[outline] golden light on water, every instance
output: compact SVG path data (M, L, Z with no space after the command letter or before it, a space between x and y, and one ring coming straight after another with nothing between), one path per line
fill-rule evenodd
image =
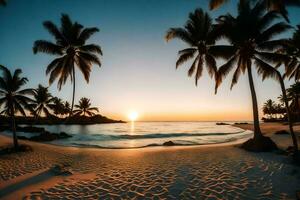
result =
M131 121L136 121L138 117L138 113L135 111L133 111L129 113L128 117L130 120Z

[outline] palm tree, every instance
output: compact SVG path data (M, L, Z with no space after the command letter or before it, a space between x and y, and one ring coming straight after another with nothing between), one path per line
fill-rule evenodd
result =
M275 11L280 12L283 17L288 21L289 21L288 16L288 12L286 8L288 6L300 6L300 0L264 0L264 4L265 3L267 8L271 11ZM219 8L221 5L229 1L230 0L210 0L209 6L211 10ZM242 1L250 1L255 2L255 0L239 0ZM258 0L256 1L260 1L262 0Z
M34 53L40 52L49 54L57 56L47 67L46 74L50 74L49 83L52 84L58 78L58 89L60 90L63 84L65 84L69 77L73 85L73 93L71 111L72 112L74 104L75 92L75 66L77 66L82 73L87 83L88 83L92 66L94 63L101 67L101 63L97 55L97 54L102 55L102 51L100 46L95 44L86 44L86 41L94 34L100 30L95 27L89 28L85 28L80 24L76 22L74 24L71 20L68 15L63 14L61 18L61 27L59 28L53 23L50 21L45 21L43 24L45 28L55 39L55 43L49 41L43 40L39 40L35 41L33 49Z
M275 108L274 109L275 105L275 102L272 100L270 99L266 101L263 106L263 112L264 114L269 116L269 118L272 118L272 116L274 112Z
M53 104L52 102L51 108L55 116L56 115L58 118L59 116L60 115L64 115L64 105L63 100L57 97L54 97L53 100Z
M63 114L66 115L70 114L71 111L70 104L67 100L64 104L63 109Z
M165 37L166 41L176 38L181 40L186 43L189 47L178 52L179 57L176 63L176 69L182 64L191 59L194 61L188 71L188 76L193 76L195 73L195 81L196 87L200 77L201 77L204 65L205 64L207 68L209 74L212 78L217 72L216 62L213 56L209 51L209 48L215 44L216 38L213 29L212 20L210 16L205 12L201 9L196 9L194 12L189 14L189 19L185 24L184 28L170 28L167 32Z
M95 114L95 112L99 112L98 108L96 107L89 107L91 106L90 99L83 97L85 98L81 98L78 105L75 105L76 110L74 110L74 114L80 116L80 115L84 116L88 115L89 116L94 116Z
M216 27L219 31L220 35L227 39L230 45L223 45L219 52L215 51L214 56L223 56L227 54L231 55L225 64L220 67L218 71L218 79L216 83L216 90L221 83L223 78L227 76L230 71L236 66L233 76L231 87L232 88L238 81L239 76L247 71L252 99L254 123L254 137L250 143L257 144L261 143L265 138L262 134L260 128L256 93L253 81L252 72L253 67L252 62L254 62L259 75L261 75L264 79L268 77L276 77L276 73L274 73L274 67L268 64L270 62L275 63L282 62L287 57L279 53L274 52L273 50L282 46L283 41L279 39L273 40L274 36L284 32L290 28L290 26L284 22L274 21L279 16L273 11L267 11L263 2L258 2L252 8L249 1L240 1L238 8L238 16L234 17L229 14L218 17Z
M16 69L12 75L9 69L1 65L0 66L0 71L2 72L2 76L0 78L0 106L4 105L4 110L0 114L5 114L11 118L11 123L12 127L14 148L17 150L18 148L18 143L16 131L15 114L19 113L24 116L26 116L25 109L29 107L29 104L33 101L27 96L33 94L33 89L21 89L28 81L28 79L24 77L21 77L22 72L21 69Z
M281 95L277 98L281 104L285 104L285 102L283 96L284 95ZM292 99L287 92L287 100L289 104L290 106L290 103L289 102L293 100Z
M44 87L40 84L39 84L37 89L34 90L34 96L33 94L34 99L34 103L33 103L30 105L33 109L33 113L35 116L37 118L41 116L43 113L45 116L49 116L50 114L51 107L54 99L48 90L48 87Z
M300 82L296 82L296 83L290 86L291 87L287 89L288 96L292 99L291 107L293 107L293 111L294 109L295 113L298 113L299 115L300 109L299 105L300 91Z

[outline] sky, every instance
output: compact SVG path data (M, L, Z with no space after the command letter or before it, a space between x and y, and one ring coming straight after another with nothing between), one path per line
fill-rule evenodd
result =
M205 71L196 88L194 79L187 76L188 63L175 70L175 66L178 51L188 46L179 40L174 40L167 43L164 39L167 30L172 27L182 27L188 18L188 14L198 8L208 9L208 1L204 0L52 0L8 0L7 7L0 7L0 63L12 70L20 67L23 71L23 75L29 78L28 87L36 88L39 83L48 87L48 78L45 73L46 66L56 57L43 54L33 54L32 48L34 41L40 39L53 40L50 34L43 28L42 23L46 20L50 20L59 26L62 12L68 14L72 20L78 22L86 27L97 27L101 30L91 38L87 43L96 43L102 47L103 53L101 59L102 67L93 66L89 84L85 82L81 73L77 70L76 103L82 97L90 98L93 105L99 107L101 114L116 119L128 120L128 114L135 110L139 115L139 121L229 121L252 120L252 107L249 86L246 74L242 76L236 86L230 91L231 72L220 88L217 95L214 94L214 82ZM279 84L272 80L263 81L255 74L254 79L260 111L263 102L270 98L276 100L281 93ZM52 94L66 100L71 101L72 95L71 83L67 82L59 92L55 83L49 87ZM216 11L208 11L213 18L228 12L234 14L236 9L236 0L232 1ZM292 25L300 24L300 8L290 8L289 12ZM287 87L294 82L286 81ZM291 32L282 36L289 37ZM217 62L222 65L222 60Z

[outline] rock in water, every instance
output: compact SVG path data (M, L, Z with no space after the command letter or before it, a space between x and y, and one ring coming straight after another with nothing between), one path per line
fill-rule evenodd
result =
M69 138L72 137L72 136L64 132L60 132L59 137L59 139Z
M280 135L290 134L289 133L289 132L285 130L279 130L281 131L276 131L275 134Z
M175 144L175 143L171 141L166 141L168 142L164 142L163 145L164 146L174 146Z
M217 122L216 125L230 125L230 124L222 122Z

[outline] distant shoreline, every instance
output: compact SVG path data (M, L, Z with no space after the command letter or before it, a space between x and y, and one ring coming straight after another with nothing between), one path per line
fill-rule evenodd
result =
M125 121L119 120L110 119L110 118L100 115L96 115L91 117L81 116L73 116L69 118L67 117L61 118L53 116L49 117L38 118L32 117L22 117L18 116L15 120L18 125L89 125L98 124L119 123L126 123ZM8 117L0 116L0 125L8 125L11 123L11 119Z

